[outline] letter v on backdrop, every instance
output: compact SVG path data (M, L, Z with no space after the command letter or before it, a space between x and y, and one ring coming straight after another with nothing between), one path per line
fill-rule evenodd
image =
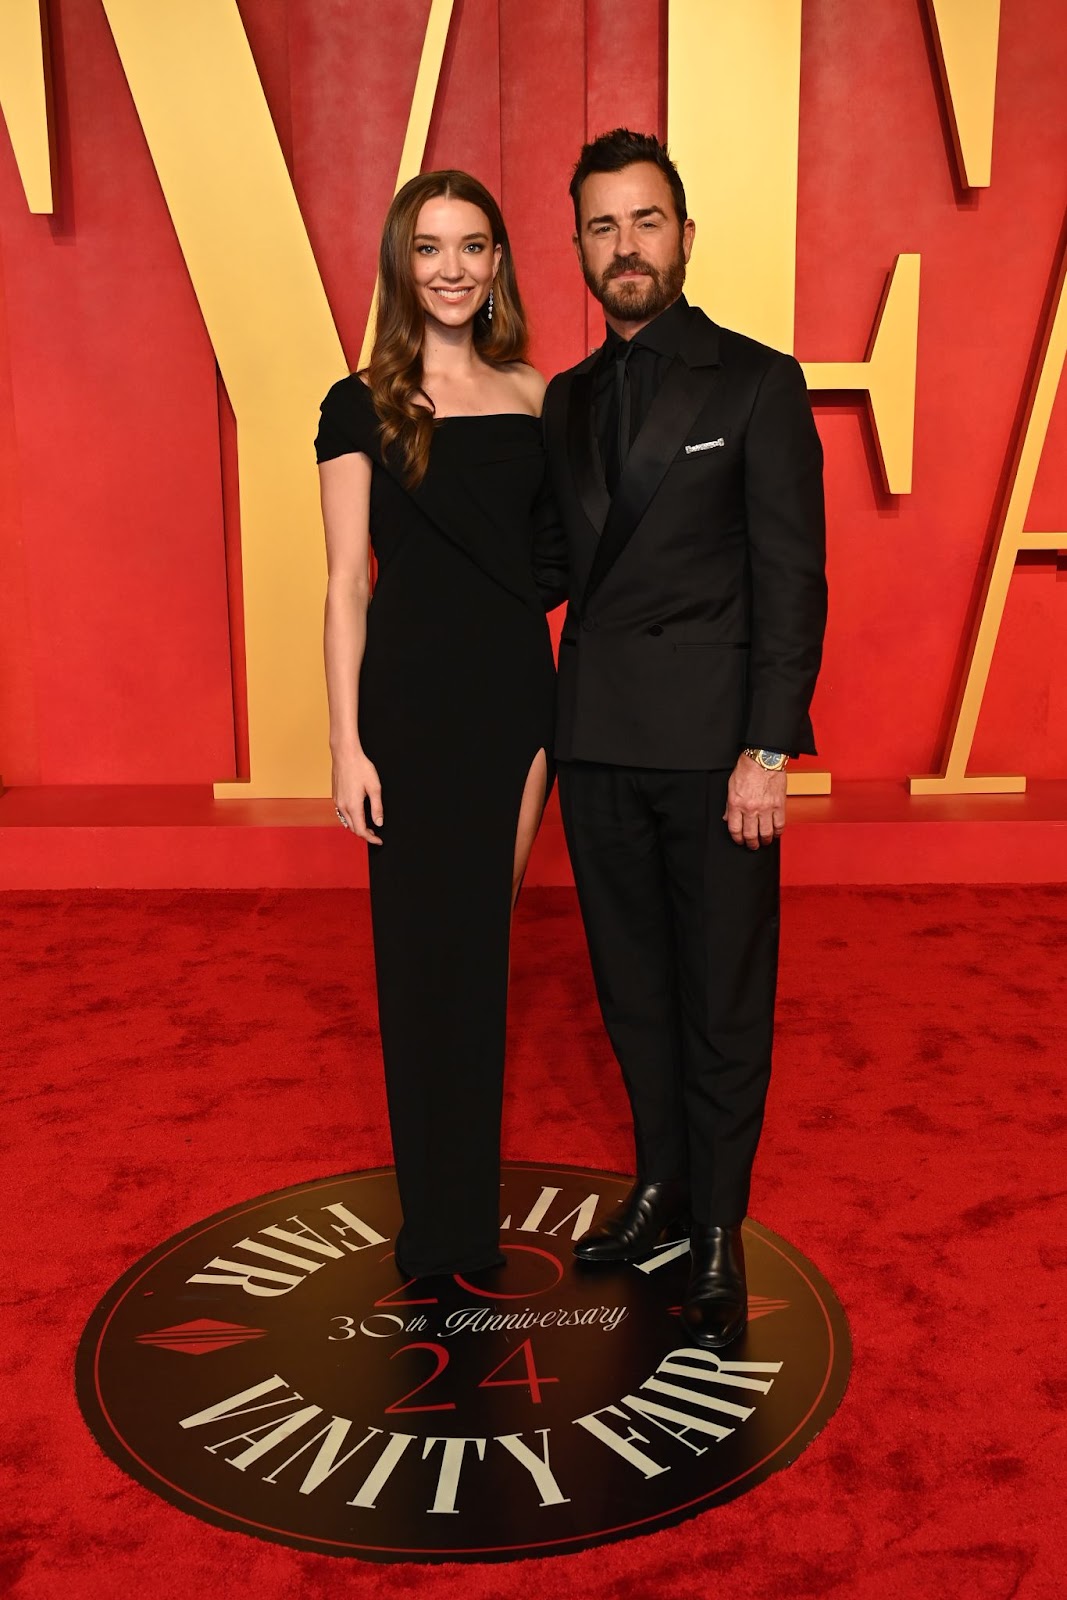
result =
M325 572L321 541L308 537L319 516L309 437L321 395L348 368L235 0L102 0L236 418L238 442L250 783L216 785L219 796L302 796L329 793L328 746L320 642ZM432 0L405 144L399 159L398 186L420 170L454 0Z

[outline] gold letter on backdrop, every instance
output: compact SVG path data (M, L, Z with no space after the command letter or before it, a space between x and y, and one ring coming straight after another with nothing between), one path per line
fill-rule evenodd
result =
M696 298L708 305L717 319L782 350L794 351L794 329L802 0L671 0L669 22L668 119L670 145L686 180L691 212L702 229L688 277ZM899 255L884 293L866 361L802 364L812 390L858 390L868 393L871 421L888 493L911 492L920 257Z
M235 0L102 0L237 421L251 782L216 784L219 797L316 796L329 793L328 743L321 649L325 564L311 443L320 399L347 367ZM453 0L433 0L412 120L423 133L405 144L405 160L419 166Z
M0 0L0 101L30 212L40 214L52 212L52 163L45 66L44 33L41 0Z
M996 543L986 577L963 680L952 721L948 752L941 775L911 779L911 794L1021 793L1027 782L1022 775L967 775L968 765L1017 556L1022 551L1059 551L1067 547L1067 533L1027 531L1025 523L1067 352L1067 310L1065 282L1067 255L1060 263L1056 304L1041 335L1039 363L1022 427L1009 468L1009 480L997 523ZM928 0L960 179L969 189L990 185L1001 0Z
M789 353L794 345L802 0L669 0L668 119L670 146L686 181L691 213L698 222L697 248L687 277L693 292L724 323ZM870 416L888 491L911 492L919 281L919 256L899 256L884 294L867 360L847 363L803 363L811 389L857 389L868 393ZM797 772L790 774L790 793L829 793L829 773Z
M713 308L716 319L776 348L792 352L794 335L802 0L671 0L669 11L668 72L668 137L686 187L690 213L698 222L697 248L687 276L696 298Z
M959 175L963 184L971 188L990 186L1000 15L1000 0L928 0L941 74L952 129Z
M1027 532L1025 524L1067 352L1067 250L1059 265L1058 290L1053 310L1043 334L1041 355L999 520L996 546L987 576L980 613L971 646L968 664L954 720L944 772L939 776L912 778L911 794L1018 793L1026 789L1024 776L967 776L967 768L1016 557L1023 550L1061 551L1067 548L1067 532Z
M920 285L920 255L912 253L898 255L885 289L865 360L857 362L803 362L809 389L827 391L865 391L875 444L881 465L884 486L889 493L911 493L912 481L917 355L917 331Z
M236 5L230 0L104 0L105 10L237 422L251 783L217 785L219 795L313 795L327 792L320 630L325 571L309 442L321 395L345 370L344 357Z
M434 106L453 7L454 0L431 0L431 9L427 24L417 78L394 193L420 172ZM376 281L359 361L360 369L368 364L373 346L378 304L378 286Z

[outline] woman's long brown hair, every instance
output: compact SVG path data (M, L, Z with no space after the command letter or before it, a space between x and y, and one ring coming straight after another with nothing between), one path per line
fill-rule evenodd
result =
M442 170L416 176L398 191L387 214L380 245L377 326L368 372L372 401L382 427L383 454L396 446L408 487L420 484L427 469L434 424L433 406L421 388L425 313L419 301L413 279L414 237L419 214L426 201L441 197L468 201L480 209L488 219L493 245L501 248L500 264L493 285L494 310L491 322L484 306L475 314L473 334L475 348L481 359L496 366L526 359L528 334L507 233L499 207L487 189L469 174L458 170Z

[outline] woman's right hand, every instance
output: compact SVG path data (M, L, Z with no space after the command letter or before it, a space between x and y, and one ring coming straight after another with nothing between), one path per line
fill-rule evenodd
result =
M353 834L365 840L368 844L379 845L383 842L366 822L365 801L369 803L370 814L376 827L381 827L384 821L380 780L374 765L363 752L358 752L334 759L332 789L335 807Z

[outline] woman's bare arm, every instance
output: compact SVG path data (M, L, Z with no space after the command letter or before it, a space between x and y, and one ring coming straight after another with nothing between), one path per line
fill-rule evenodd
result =
M370 596L369 567L370 548L369 515L372 464L366 455L352 452L322 463L319 468L321 500L327 552L328 578L324 627L324 651L329 709L334 804L355 834L375 845L382 842L367 824L364 801L369 801L373 823L379 827L384 819L380 782L375 767L360 744L358 729L358 684L366 637L366 614Z

